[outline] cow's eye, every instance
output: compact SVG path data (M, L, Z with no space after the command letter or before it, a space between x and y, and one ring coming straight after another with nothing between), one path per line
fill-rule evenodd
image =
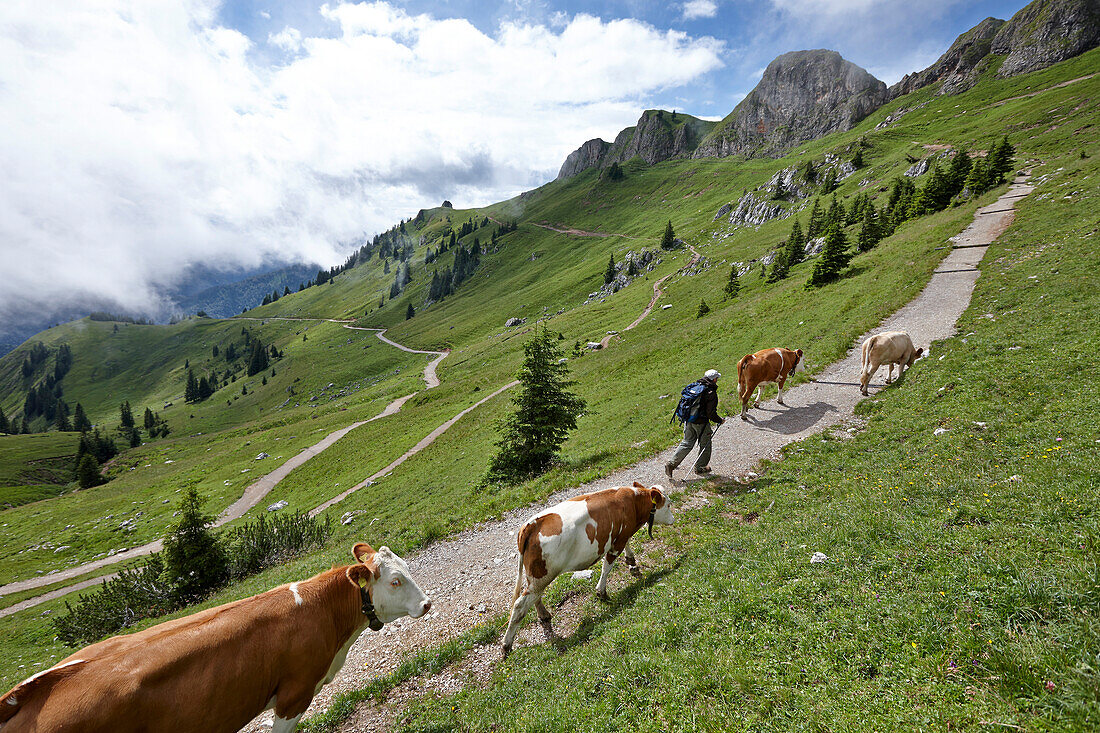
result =
M394 587L398 587L402 584L400 583L402 582L400 578L395 578L391 581L391 585Z

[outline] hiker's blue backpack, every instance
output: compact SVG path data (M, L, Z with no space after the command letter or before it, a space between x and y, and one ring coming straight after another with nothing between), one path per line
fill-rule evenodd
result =
M670 424L678 419L681 424L685 422L694 423L706 420L706 416L702 414L701 397L709 386L702 381L696 381L686 386L682 391L680 400L670 420Z

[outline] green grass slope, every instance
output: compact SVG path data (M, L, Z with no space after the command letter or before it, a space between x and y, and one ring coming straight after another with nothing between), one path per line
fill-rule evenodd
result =
M621 570L611 604L584 600L579 628L552 642L518 650L484 685L469 685L457 694L421 697L401 718L400 731L479 730L970 730L1089 731L1100 727L1100 677L1094 657L1100 640L1100 464L1096 462L1098 383L1100 257L1094 245L1098 193L1084 183L1100 173L1100 165L1071 151L1035 168L1041 183L1035 195L1022 201L1016 224L988 251L971 307L960 320L961 335L942 343L899 386L860 404L868 424L858 435L830 434L799 443L752 484L730 486L643 545L647 572L637 581ZM592 584L563 581L555 600L576 588L589 597ZM809 563L816 550L829 556L827 563Z
M698 269L669 279L661 309L607 350L571 359L570 366L590 409L565 447L561 465L539 478L516 486L480 486L495 437L493 422L509 408L503 395L466 416L427 450L330 510L336 516L353 509L385 517L369 529L339 526L327 549L222 592L216 600L236 598L342 560L351 537L407 552L447 532L649 456L675 441L665 396L711 365L728 372L743 353L778 344L804 348L812 370L841 356L853 339L917 294L944 253L940 247L971 220L977 202L908 222L870 253L858 256L844 279L817 292L802 289L813 262L794 267L788 280L769 286L755 273L745 276L737 299L720 297L731 262L760 257L778 244L790 227L790 218L727 232L712 220L717 209L767 181L779 169L846 150L861 137L867 138L867 168L841 182L841 200L865 191L883 198L882 188L909 166L907 156L932 154L928 146L949 144L977 151L1006 132L1019 150L1018 158L1071 159L1088 140L1100 92L1094 79L1056 86L1089 73L1100 58L1096 51L1035 74L997 81L990 75L964 96L936 97L930 88L894 101L850 131L804 145L782 160L693 160L628 166L622 181L602 181L590 171L479 211L429 209L420 224L405 223L413 253L410 285L394 300L388 296L393 277L377 256L332 280L249 312L254 321L193 319L168 327L79 322L54 329L39 337L49 345L71 343L75 365L63 382L66 401L84 404L93 420L114 427L119 402L128 398L137 414L148 405L168 419L172 436L123 453L108 471L115 478L105 486L0 512L13 532L0 536L0 581L31 577L159 536L169 526L177 493L195 485L217 511L235 499L249 480L333 430L377 413L392 397L422 389L419 373L427 359L382 345L371 333L349 331L336 324L273 320L280 317L357 318L362 326L389 327L389 336L412 347L453 349L438 369L443 385L412 398L400 413L365 425L289 476L271 495L305 509L361 480L404 452L440 423L513 378L528 328L543 316L567 346L597 339L632 322L651 297L653 282L687 263L689 252L663 253L657 269L610 297L584 302L600 286L608 256L656 246L667 220L706 257ZM426 267L423 258L452 226L487 215L520 223L481 258L481 267L454 294L435 304L425 302L432 272L453 263L453 250ZM198 371L215 367L212 346L242 341L241 328L284 351L266 385L237 371L237 380L197 406L181 404L185 359ZM0 620L0 680L12 682L59 650L42 612L64 606L56 603ZM7 415L21 400L20 351L0 360L0 392ZM579 236L548 231L539 224L624 236ZM490 239L490 225L461 238L465 245ZM914 108L883 131L873 127L902 108ZM505 329L504 320L515 315L529 319L525 327ZM701 296L713 309L706 318L694 318ZM118 526L141 511L132 533ZM404 320L409 303L417 316Z
M0 436L0 507L12 507L56 495L62 492L73 479L73 463L79 436L74 433L54 433Z

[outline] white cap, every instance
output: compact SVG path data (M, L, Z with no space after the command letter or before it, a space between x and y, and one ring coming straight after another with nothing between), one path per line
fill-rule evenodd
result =
M712 381L716 381L722 376L718 371L713 369L706 370L704 377Z

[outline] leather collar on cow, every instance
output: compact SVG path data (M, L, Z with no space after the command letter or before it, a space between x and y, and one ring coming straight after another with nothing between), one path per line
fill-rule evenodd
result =
M656 503L651 508L648 519L648 533L651 539L653 535L652 530L654 522L655 514L657 510Z
M367 616L370 629L375 632L379 631L383 628L384 624L376 615L374 606L371 597L366 588L359 586L361 597L362 605L361 609L363 614Z

